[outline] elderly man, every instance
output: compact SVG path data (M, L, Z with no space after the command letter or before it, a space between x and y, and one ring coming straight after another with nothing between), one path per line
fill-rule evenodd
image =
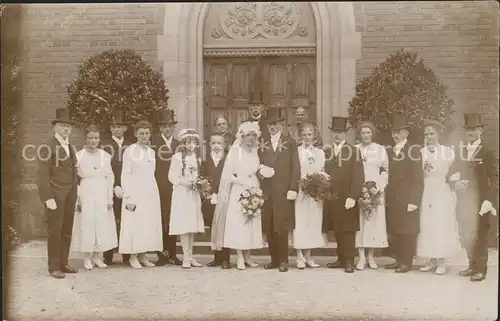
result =
M305 107L298 107L296 110L295 120L295 124L292 124L288 125L288 133L296 142L300 143L301 138L300 137L300 128L304 123L308 121L308 113ZM319 132L317 132L317 140L313 146L321 148L322 146L322 141L320 135L319 137Z
M231 146L235 139L235 136L229 132L229 127L227 118L223 117L218 117L215 122L215 130L214 134L220 135L224 138L225 146L226 153Z

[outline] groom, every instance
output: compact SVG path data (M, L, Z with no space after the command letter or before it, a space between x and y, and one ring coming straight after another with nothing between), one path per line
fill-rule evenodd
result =
M261 163L266 166L274 169L274 175L268 178L263 178L261 174L261 187L266 198L263 209L262 224L263 230L267 237L271 259L270 263L265 265L265 269L279 269L280 273L288 271L286 264L288 260L288 233L295 228L294 200L296 199L299 186L300 174L300 165L296 142L290 137L282 134L284 118L279 116L279 109L273 108L268 111L266 122L271 136L265 140L261 153Z

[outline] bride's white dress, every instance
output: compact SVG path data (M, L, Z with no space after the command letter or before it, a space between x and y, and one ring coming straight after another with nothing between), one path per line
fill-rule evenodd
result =
M252 187L259 188L260 184L256 174L260 163L256 148L249 152L236 144L230 150L224 165L218 197L218 202L214 216L214 221L212 227L212 241L214 249L219 249L223 247L240 250L258 249L263 247L262 226L262 221L260 215L247 222L240 206L239 199L242 193L247 189ZM245 180L245 186L230 182L232 174L236 174L238 178Z

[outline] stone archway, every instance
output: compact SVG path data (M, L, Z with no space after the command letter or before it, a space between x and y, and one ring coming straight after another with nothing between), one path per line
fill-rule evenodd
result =
M165 9L164 35L158 36L158 58L163 64L163 71L170 93L169 105L176 110L180 128L189 126L195 128L201 132L203 128L203 28L210 3L165 3ZM317 70L316 81L317 123L323 137L328 137L327 133L331 115L347 116L348 102L354 94L356 78L356 59L360 57L361 49L361 40L360 33L356 32L353 6L352 2L310 2L315 21L317 42L316 46Z

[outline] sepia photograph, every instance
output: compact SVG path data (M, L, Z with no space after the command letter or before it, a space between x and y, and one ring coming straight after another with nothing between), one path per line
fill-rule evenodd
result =
M93 320L352 320L356 321L445 320L498 320L499 176L499 82L500 20L499 1L253 2L176 2L24 3L9 1L0 3L1 41L2 301L3 321Z

